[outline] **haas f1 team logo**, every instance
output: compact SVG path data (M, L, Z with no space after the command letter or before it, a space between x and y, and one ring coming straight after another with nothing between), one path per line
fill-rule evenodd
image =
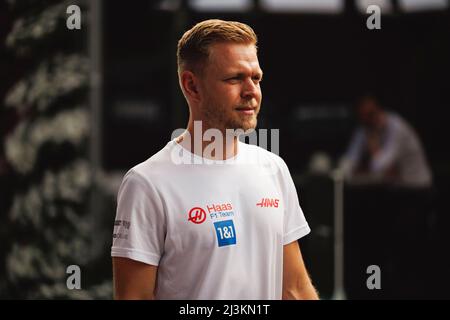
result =
M189 212L189 216L188 221L189 221L195 224L200 224L204 222L206 218L206 214L205 210L199 207L193 207Z
M279 204L279 199L271 198L262 198L261 201L256 204L256 206L263 207L273 207L278 208Z

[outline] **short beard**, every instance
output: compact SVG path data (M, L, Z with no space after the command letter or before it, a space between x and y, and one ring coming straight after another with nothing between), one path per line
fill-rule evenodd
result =
M225 115L225 112L220 112L224 109L213 104L208 104L203 107L201 111L204 117L203 117L205 125L209 128L215 128L225 133L226 129L230 129L234 130L241 129L245 131L251 129L255 129L257 125L257 114L253 117L248 120L242 120L232 117L232 110L228 119Z

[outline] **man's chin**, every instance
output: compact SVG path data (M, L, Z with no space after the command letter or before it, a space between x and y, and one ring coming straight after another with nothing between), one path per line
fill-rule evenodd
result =
M254 131L256 128L256 124L255 125L245 126L244 125L242 129L247 133L250 133Z
M248 121L237 124L231 126L230 125L228 130L232 130L235 131L236 135L245 134L243 133L247 134L253 132L256 128L257 124L257 120L256 119L253 121Z
M248 122L246 122L243 124L243 128L245 131L250 130L252 131L256 129L257 123L257 119L255 118Z

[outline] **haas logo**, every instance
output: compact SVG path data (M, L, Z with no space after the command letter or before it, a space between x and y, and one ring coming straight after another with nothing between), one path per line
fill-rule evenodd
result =
M205 210L199 207L193 207L189 212L189 216L188 221L189 221L195 224L200 224L204 222L206 218L206 214Z
M279 203L279 199L271 198L262 198L261 201L256 204L256 206L263 207L273 207L278 208Z

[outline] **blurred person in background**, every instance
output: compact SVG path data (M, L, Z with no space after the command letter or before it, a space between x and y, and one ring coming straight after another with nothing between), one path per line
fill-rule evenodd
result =
M349 181L363 177L384 183L411 188L429 188L432 184L432 175L420 140L413 128L399 115L393 112L385 110L374 95L366 94L357 101L357 114L360 124L353 136L344 159L344 172Z
M347 206L348 224L361 231L348 230L359 236L351 241L359 254L364 268L372 263L379 264L384 274L383 298L401 299L406 298L422 298L427 296L425 280L423 274L427 272L427 252L431 233L432 199L432 174L421 142L416 132L406 120L396 113L386 110L374 94L365 94L357 100L356 109L359 125L354 134L341 164L347 181L348 202ZM362 239L359 244L354 244Z

